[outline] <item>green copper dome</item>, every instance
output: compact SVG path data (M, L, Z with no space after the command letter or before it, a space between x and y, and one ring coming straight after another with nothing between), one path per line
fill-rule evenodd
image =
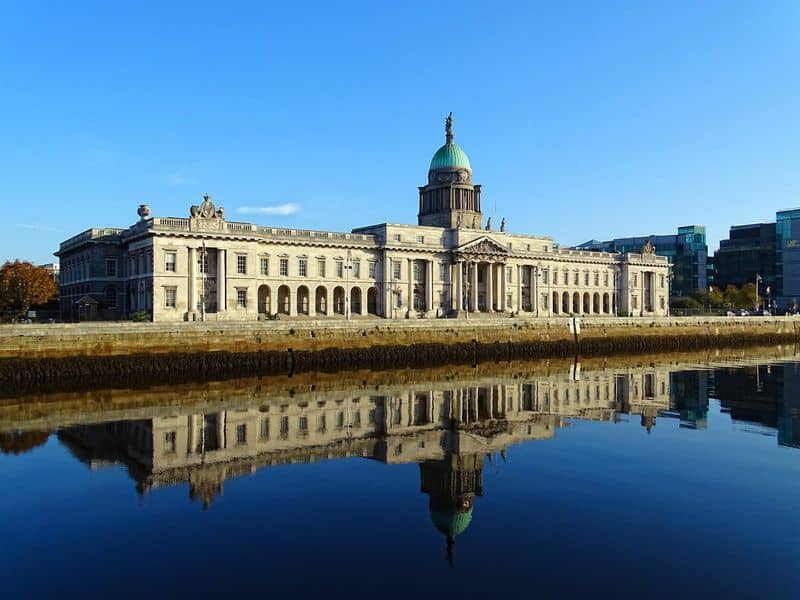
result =
M434 525L441 533L450 538L454 538L465 531L471 522L472 518L472 508L468 512L431 511L431 517Z
M430 170L449 168L463 168L471 170L469 159L467 155L461 147L451 141L439 148L433 157L430 164Z

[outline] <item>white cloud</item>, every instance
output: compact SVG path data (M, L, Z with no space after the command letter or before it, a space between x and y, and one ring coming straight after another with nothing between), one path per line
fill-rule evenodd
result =
M279 215L283 216L295 214L300 211L300 206L295 203L285 203L283 204L268 206L245 206L236 208L235 212L243 214L272 215Z

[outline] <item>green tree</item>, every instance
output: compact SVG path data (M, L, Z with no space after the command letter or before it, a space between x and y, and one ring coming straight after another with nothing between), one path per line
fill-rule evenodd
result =
M47 269L36 266L29 262L17 260L13 262L7 261L0 269L0 311L12 310L20 315L26 315L31 306L41 305L56 297L58 288L51 274Z
M725 300L723 292L717 287L712 287L708 295L709 299L709 303L711 307L717 308L721 308L724 306Z
M756 286L753 282L743 285L740 291L740 300L742 308L752 308L757 306L757 299Z

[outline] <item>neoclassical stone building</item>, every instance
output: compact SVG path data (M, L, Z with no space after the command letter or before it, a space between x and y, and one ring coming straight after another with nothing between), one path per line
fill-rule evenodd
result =
M551 238L507 232L504 219L496 231L481 211L481 186L474 183L468 155L455 143L451 115L446 120L446 143L436 151L430 164L427 184L419 188L418 225L385 223L353 229L350 233L303 230L227 221L222 207L215 207L210 196L191 208L189 218L151 217L148 205L139 206L140 222L126 229L89 229L60 244L62 310L65 317L127 318L132 313L145 311L153 321L216 320L255 320L268 315L357 318L369 315L397 319L422 317L467 316L472 313L542 317L569 315L667 315L669 291L669 263L648 244L638 253L611 253L562 249Z

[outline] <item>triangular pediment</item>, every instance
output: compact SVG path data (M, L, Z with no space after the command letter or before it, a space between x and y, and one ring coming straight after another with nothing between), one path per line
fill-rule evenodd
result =
M454 252L461 254L478 255L508 255L508 249L488 236L483 236L454 248Z

